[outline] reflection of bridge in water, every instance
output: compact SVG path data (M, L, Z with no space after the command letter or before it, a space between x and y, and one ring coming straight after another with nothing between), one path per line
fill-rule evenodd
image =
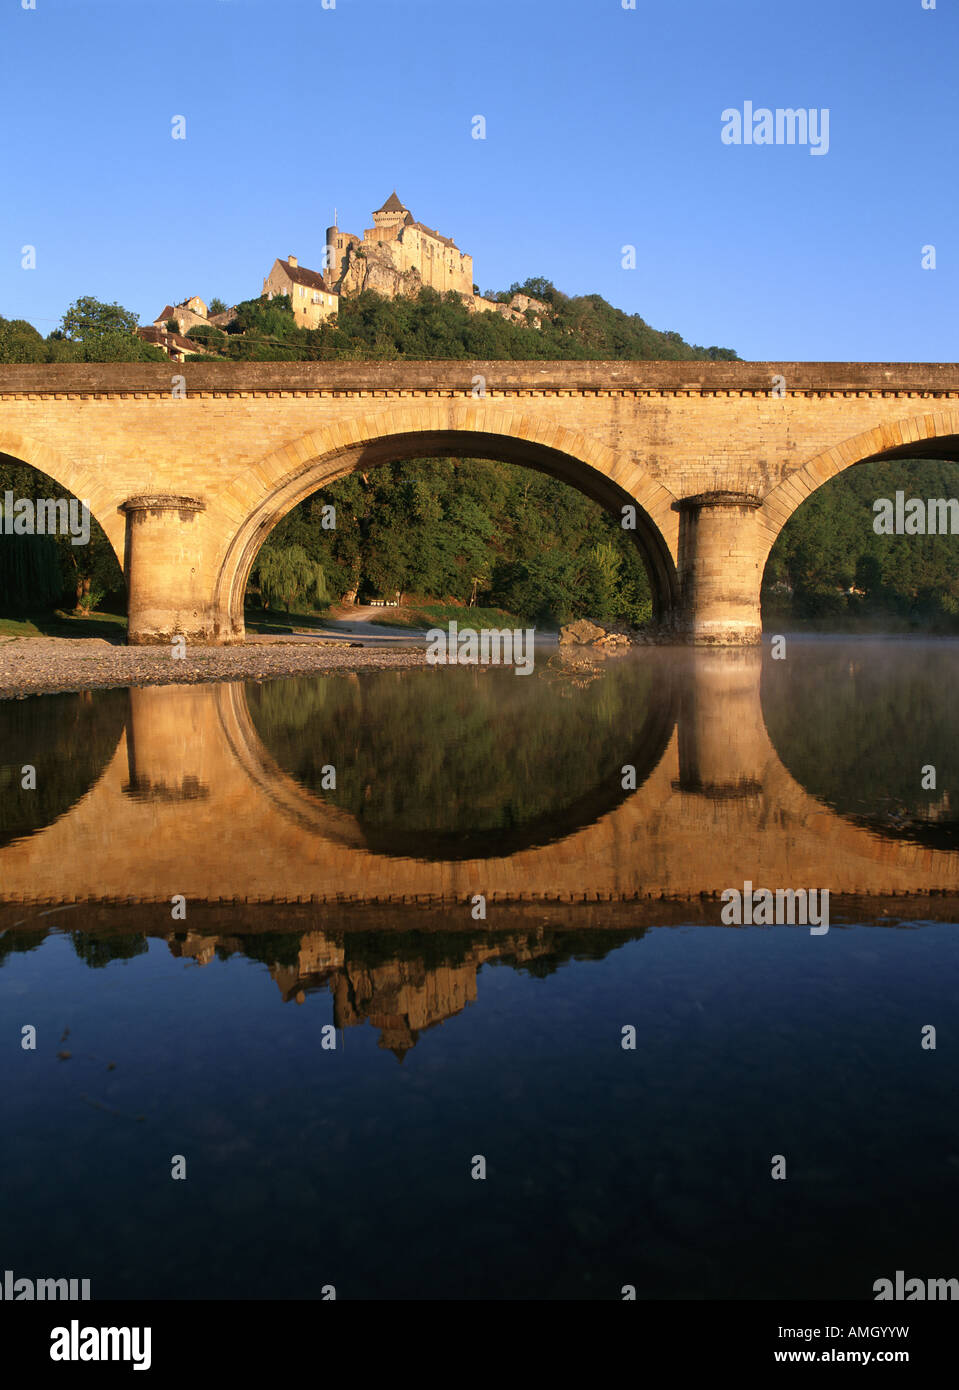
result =
M129 721L111 761L90 791L54 823L0 849L0 903L166 903L180 893L191 903L456 904L464 928L475 927L469 905L473 894L484 894L490 907L488 926L495 927L496 905L710 899L746 880L768 887L827 888L835 895L959 894L959 853L882 835L844 818L804 791L784 767L767 734L760 703L761 652L754 651L689 651L675 715L649 768L637 768L638 790L624 794L618 777L594 818L548 841L486 858L414 858L370 850L360 820L301 786L275 764L253 725L241 684L131 689Z

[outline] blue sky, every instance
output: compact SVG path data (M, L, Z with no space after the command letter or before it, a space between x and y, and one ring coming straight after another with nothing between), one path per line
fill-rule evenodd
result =
M957 360L956 84L959 4L946 0L925 11L920 0L661 0L624 11L621 0L338 0L330 10L319 0L37 0L34 11L0 0L0 80L5 106L0 149L0 315L27 318L46 334L81 293L119 301L148 322L166 305L194 293L234 301L257 294L274 258L292 253L316 268L335 205L340 226L360 234L394 186L417 218L451 236L474 257L474 276L484 291L542 273L569 294L599 292L616 305L697 343L729 346L752 360ZM829 108L829 151L818 157L802 146L723 145L721 113L748 100L756 107ZM21 247L36 246L37 269L21 269ZM170 138L174 115L186 116L186 140ZM636 269L621 268L622 246L636 246ZM935 246L936 270L921 269L922 247ZM487 139L471 138L473 116L486 117Z

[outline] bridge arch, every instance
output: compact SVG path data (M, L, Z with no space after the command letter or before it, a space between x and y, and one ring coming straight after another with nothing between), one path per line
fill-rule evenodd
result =
M0 428L0 461L7 459L33 468L46 475L80 500L88 503L91 515L104 531L122 570L125 568L125 519L111 502L107 491L92 470L76 463L51 446L36 439L4 428Z
M923 458L959 461L959 410L928 413L877 426L862 432L817 454L798 469L790 473L765 496L758 516L764 549L760 560L763 571L774 543L787 522L812 493L825 483L859 463L905 459Z
M518 464L557 477L616 514L625 504L636 507L636 538L649 576L656 617L673 611L677 597L676 551L679 531L673 494L630 461L585 434L523 415L519 410L477 403L425 404L395 407L343 424L317 429L273 451L255 466L236 476L226 488L221 502L230 536L215 582L213 604L215 640L239 639L244 634L243 601L248 577L258 551L272 530L292 508L321 488L354 471L400 460L450 455Z

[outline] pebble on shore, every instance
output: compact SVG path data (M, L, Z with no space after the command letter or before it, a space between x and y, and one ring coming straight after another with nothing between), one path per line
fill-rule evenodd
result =
M360 647L351 641L283 642L211 647L188 647L185 658L174 658L170 647L129 647L110 644L102 639L38 638L12 638L0 643L0 699L15 699L33 695L81 691L89 689L242 680L264 680L325 671L417 667L426 664L425 648Z

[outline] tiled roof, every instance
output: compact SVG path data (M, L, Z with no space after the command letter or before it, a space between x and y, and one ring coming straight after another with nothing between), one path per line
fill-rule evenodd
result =
M144 341L169 348L172 345L181 350L198 353L210 352L206 345L183 336L150 326L137 328L137 335Z
M335 293L327 285L324 280L322 274L299 266L291 267L288 261L280 259L278 263L294 283L329 294Z
M399 199L394 190L382 207L376 210L376 213L388 212L405 211L405 206Z
M189 308L188 301L184 301L174 306L167 305L154 321L154 323L164 322L171 318L175 318L180 314L190 314L202 319L204 316Z
M412 222L412 226L444 244L456 250L459 249L454 241L450 238L444 236L437 231L428 227L420 222Z

